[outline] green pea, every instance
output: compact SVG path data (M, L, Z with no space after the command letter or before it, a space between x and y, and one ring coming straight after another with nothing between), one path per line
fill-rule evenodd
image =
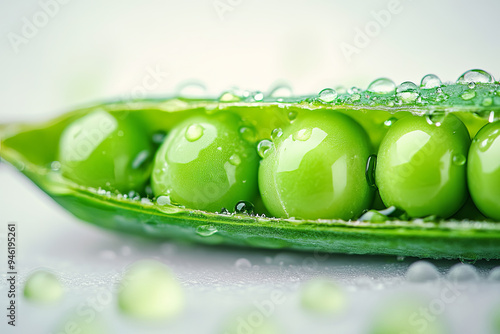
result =
M257 176L258 160L254 144L243 137L240 131L243 125L241 117L226 111L208 115L195 116L184 121L172 129L166 140L157 152L152 177L152 186L155 196L169 196L171 202L193 209L205 210L214 212L224 208L233 209L239 201L252 201L257 192Z
M469 188L471 196L478 209L485 215L496 220L500 220L500 120L486 125L478 132L470 147L469 155L468 168L467 166Z
M97 188L103 188L125 192L132 190L138 191L149 178L150 170L150 161L152 157L152 146L145 132L137 122L129 118L122 119L105 111L98 110L76 120L67 127L62 134L59 145L59 159L61 166L61 171L63 175L81 185Z
M376 171L376 181L382 200L386 206L395 206L405 211L412 217L420 217L435 215L446 218L457 212L464 203L467 197L466 172L466 159L470 140L467 128L455 115L449 114L437 122L425 117L413 116L406 117L396 122L387 133L380 146Z
M275 139L273 144L265 153L259 169L259 186L264 204L271 214L277 217L298 217L306 219L333 218L349 220L358 216L367 209L372 201L373 191L368 185L365 174L365 170L370 151L369 139L362 127L348 116L328 110L303 113Z

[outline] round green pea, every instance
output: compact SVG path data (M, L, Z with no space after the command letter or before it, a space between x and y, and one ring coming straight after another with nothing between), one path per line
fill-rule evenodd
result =
M61 171L63 175L81 185L97 188L103 188L123 192L136 191L140 190L150 176L153 148L150 140L140 124L128 117L122 119L118 116L101 110L89 114L76 120L65 129L61 136L59 147L59 155L58 159L61 165Z
M464 203L467 197L466 170L466 159L470 141L468 130L459 118L452 114L448 114L439 122L432 122L429 118L417 116L408 116L396 122L390 129L381 144L378 155L376 171L376 183L379 189L382 200L386 206L395 206L405 211L412 217L420 217L435 215L446 218L457 212Z
M500 120L486 125L479 131L472 142L469 152L468 165L467 169L469 189L472 199L479 210L485 215L500 222Z
M298 116L280 135L274 138L273 144L265 153L259 169L259 187L264 204L271 214L277 217L294 217L306 219L351 219L358 216L371 205L373 190L368 184L365 173L368 158L370 154L370 142L366 133L361 126L348 116L331 110L309 111Z
M254 143L246 140L243 135L245 128L240 117L233 113L225 111L209 115L195 116L184 121L173 128L156 154L154 169L152 175L152 188L155 196L169 196L171 202L193 209L212 211L220 211L223 207L231 211L240 200L252 201L257 194L257 176L258 160Z

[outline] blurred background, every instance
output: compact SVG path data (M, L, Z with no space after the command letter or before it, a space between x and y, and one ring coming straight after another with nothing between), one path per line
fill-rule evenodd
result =
M266 92L277 85L288 84L296 95L315 94L325 87L366 87L373 80L382 76L392 78L397 84L409 80L418 84L425 74L434 73L444 81L454 81L468 69L479 68L490 72L497 80L500 76L500 44L498 40L500 3L496 1L340 1L189 0L185 1L151 0L138 1L118 0L24 0L0 2L0 89L2 100L0 123L48 119L76 107L110 99L178 94L187 83L199 84L189 92L216 96L232 87ZM0 203L2 224L16 221L19 232L19 268L22 286L29 274L40 268L51 272L61 281L65 292L56 304L41 307L19 296L18 328L7 326L4 319L0 324L1 333L138 333L155 332L190 333L373 333L376 319L414 319L403 321L408 333L498 333L500 318L500 289L491 270L498 262L479 262L457 272L472 281L457 293L453 301L443 301L451 269L459 261L432 261L437 267L440 278L431 283L417 284L408 281L406 271L416 259L374 256L322 255L200 246L148 240L101 230L78 221L60 208L19 173L3 164L0 168ZM169 266L185 293L185 303L178 318L159 323L133 321L118 312L114 292L125 268L135 260L153 258ZM332 295L339 307L326 307L327 312L304 311L303 294ZM308 290L303 284L316 277L325 277L334 282L335 288L320 282ZM415 315L401 306L416 304L433 312ZM6 304L6 283L2 272L0 287L2 310ZM92 318L84 311L96 300ZM1 237L3 257L6 237L2 226ZM271 298L275 289L284 297L278 300ZM82 325L67 327L68 319ZM392 310L403 310L400 317Z

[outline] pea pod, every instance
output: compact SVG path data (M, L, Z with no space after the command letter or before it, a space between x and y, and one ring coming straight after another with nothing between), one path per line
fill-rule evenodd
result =
M483 217L469 199L463 208L449 219L427 218L408 219L409 216L398 214L391 218L391 208L379 212L371 210L356 220L279 218L243 213L209 212L173 204L142 189L137 193L129 194L98 187L79 184L80 179L67 177L61 172L57 154L61 137L74 121L95 113L105 111L119 121L132 120L134 124L141 124L148 138L155 138L173 129L190 117L202 117L216 113L229 113L239 116L242 121L240 131L255 143L271 138L272 130L285 128L296 118L319 110L343 113L355 120L366 132L370 154L376 154L384 137L393 123L410 115L425 118L430 124L437 123L448 113L453 113L465 124L471 138L485 125L496 120L500 114L500 84L481 71L468 71L456 83L443 85L433 77L425 77L420 88L408 82L397 87L388 79L380 79L364 90L354 88L344 92L325 90L316 96L294 97L258 96L243 94L226 93L217 99L190 99L181 97L110 102L72 111L50 121L36 124L8 124L0 126L2 160L17 168L58 203L78 218L102 227L160 238L186 239L208 244L220 244L266 248L284 248L300 250L357 254L386 254L435 258L500 259L500 222ZM367 168L367 179L374 176L373 168Z

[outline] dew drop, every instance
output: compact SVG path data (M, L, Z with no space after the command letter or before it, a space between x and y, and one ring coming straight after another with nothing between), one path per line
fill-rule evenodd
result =
M185 136L188 141L193 142L199 139L203 136L204 129L201 125L197 124L193 124L189 126L186 131Z
M50 166L51 170L55 171L59 171L61 167L61 163L58 161L52 161L52 162Z
M219 97L219 101L222 102L238 102L242 99L240 97L231 92L225 92Z
M182 84L178 87L177 92L179 96L191 98L204 96L207 92L207 88L206 87L203 83L194 81L192 82L187 82Z
M405 103L407 103L415 101L419 95L419 88L413 82L407 81L398 86L396 90L396 95L399 99Z
M316 278L305 283L302 287L301 296L301 304L304 309L322 314L333 314L342 310L346 305L346 300L344 292L336 283L328 279L320 278Z
M203 237L208 237L213 235L218 232L217 228L212 225L199 225L196 230L196 234Z
M118 305L121 312L129 316L140 319L149 320L154 320L172 318L178 315L182 310L184 306L184 293L180 285L169 269L161 262L154 260L144 260L132 264L127 270L122 280L118 295Z
M471 281L478 280L479 276L476 269L473 265L460 263L451 267L449 272L447 276L450 281L459 282Z
M229 159L229 161L232 165L237 166L241 163L241 159L239 155L237 154L233 154Z
M242 138L246 141L252 143L254 143L256 139L255 136L255 132L253 128L254 127L250 127L244 126L239 129L239 132Z
M464 165L466 161L466 157L462 154L457 154L453 156L452 160L455 165L460 166Z
M474 89L475 87L475 83L474 82L470 82L468 85L469 90L470 89Z
M483 70L478 69L474 69L465 72L457 79L457 83L462 84L468 84L472 82L475 83L494 83L494 79L492 75L487 72Z
M283 132L281 128L276 128L272 130L271 137L272 140L276 140L276 139L281 137L283 134Z
M351 99L351 101L359 101L361 99L361 95L357 93L353 93L355 94L352 94Z
M252 264L251 263L248 259L244 258L240 258L236 260L235 265L236 268L241 270L243 269L247 269L252 268Z
M337 97L337 93L334 89L328 88L321 90L320 93L318 95L319 100L323 102L328 103L333 102Z
M484 106L491 106L493 102L493 99L491 97L487 97L483 99L482 104Z
M396 87L395 83L391 80L387 78L379 78L370 83L367 89L370 92L381 94L384 94L393 93Z
M288 118L290 121L294 121L296 118L298 114L298 112L296 111L290 111L288 114Z
M473 90L468 90L461 94L461 98L464 100L470 100L476 96L476 92Z
M420 260L422 261L417 261L411 264L408 268L406 274L406 279L411 282L417 283L421 283L430 281L434 281L439 279L440 275L436 267L431 262Z
M390 118L385 121L384 122L384 126L389 127L391 127L397 120L398 122L398 119L394 117L392 117Z
M306 141L311 137L312 131L310 128L303 128L305 129L300 129L300 130L293 134L292 138L295 140L302 141Z
M270 140L266 139L262 140L258 143L257 148L258 153L261 158L265 158L270 151L271 148L273 144Z
M256 101L258 101L258 102L263 100L264 98L264 94L262 92L258 91L257 91L252 94L252 98Z
M442 111L438 110L434 111L433 111L425 115L426 120L428 124L437 126L440 127L446 115L446 113Z
M268 95L275 98L282 97L291 97L293 94L293 92L290 86L284 85L279 85L272 89L271 89Z
M160 196L156 199L156 203L161 206L167 205L171 205L171 201L169 196L163 195L161 196Z
M25 284L23 293L24 293L25 298L33 302L46 304L50 303L54 303L60 300L63 294L64 290L62 285L58 278L53 274L49 272L43 270L39 270L30 275L27 280Z
M254 205L251 203L247 201L239 201L235 206L235 207L234 211L239 214L244 214L253 215L254 213Z
M377 157L376 155L370 155L368 158L365 171L366 180L367 180L369 186L373 188L376 188L375 177L375 171L376 167Z
M442 83L438 76L437 76L433 74L426 74L422 79L420 85L420 87L424 89L428 89L433 88L440 87Z

